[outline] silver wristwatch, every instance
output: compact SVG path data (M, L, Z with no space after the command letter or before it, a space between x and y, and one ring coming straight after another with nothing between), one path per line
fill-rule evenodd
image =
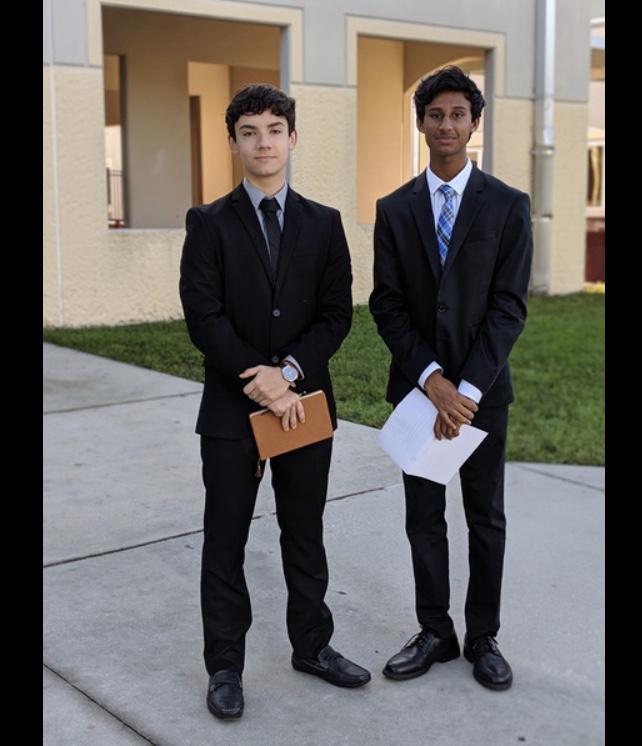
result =
M292 383L296 381L299 377L299 373L297 369L293 366L286 362L281 364L281 372L283 377L288 383Z

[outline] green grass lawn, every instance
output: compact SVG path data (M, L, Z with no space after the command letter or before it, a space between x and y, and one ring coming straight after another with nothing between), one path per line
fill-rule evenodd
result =
M579 293L574 295L547 297L534 296L529 301L529 315L525 330L513 350L511 363L516 399L510 410L508 450L508 461L605 466L605 293ZM202 382L202 356L191 344L183 320L122 326L69 329L43 328L43 341L196 381ZM352 329L331 364L339 418L380 429L391 411L384 398L389 356L366 306L356 306Z

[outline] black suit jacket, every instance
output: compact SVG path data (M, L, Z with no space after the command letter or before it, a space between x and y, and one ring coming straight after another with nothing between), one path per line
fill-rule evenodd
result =
M424 172L377 202L374 236L374 287L370 297L370 308L381 336L392 354L386 399L395 405L416 385L421 374L433 361L443 366L445 376L457 385L463 378L482 391L480 407L507 404L514 400L508 360L509 354L525 325L530 272L533 253L529 196L474 167L464 192L453 230L446 264L441 269L430 196Z
M186 217L186 234L181 258L179 292L190 337L193 343L204 355L205 377L203 395L197 422L197 433L213 437L240 438L251 434L248 415L259 408L241 391L249 380L238 378L241 371L257 365L276 365L287 355L295 357L306 377L296 385L299 392L323 389L327 395L333 423L336 428L336 411L329 371L329 361L349 332L352 318L352 277L350 256L340 214L337 210L306 199L289 188L287 192L280 256L276 281L272 282L267 246L259 221L245 188L240 185L229 194L209 204L190 208Z

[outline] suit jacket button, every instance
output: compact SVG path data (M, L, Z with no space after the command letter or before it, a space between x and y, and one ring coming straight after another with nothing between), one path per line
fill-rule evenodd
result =
M446 311L447 309L447 308L446 304L440 303L437 307L438 312L440 312L441 313Z
M272 363L277 364L281 361L280 360L279 356L275 355L271 357L271 359Z
M274 309L272 312L273 316L278 318L279 317L281 313L279 309Z

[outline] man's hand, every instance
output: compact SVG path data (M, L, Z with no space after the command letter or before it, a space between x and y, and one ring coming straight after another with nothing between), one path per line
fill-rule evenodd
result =
M245 370L240 375L241 379L251 378L250 382L243 388L243 392L251 399L263 407L271 407L271 405L282 397L290 390L290 385L282 376L280 367L260 365Z
M294 392L290 390L273 403L269 405L269 409L277 416L281 418L282 429L285 431L296 428L299 422L301 423L305 422L305 415L304 406L300 397Z
M453 383L442 376L441 371L436 371L429 376L424 385L427 394L430 400L436 408L438 412L434 427L435 436L439 441L443 437L450 439L458 436L462 425L471 424L475 414L478 410L478 406L474 401L459 393Z

